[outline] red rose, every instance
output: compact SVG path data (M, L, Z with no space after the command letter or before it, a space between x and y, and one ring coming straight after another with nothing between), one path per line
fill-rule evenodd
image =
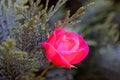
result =
M87 56L89 49L88 45L87 44L83 38L78 34L74 32L68 32L62 29L63 28L57 28L59 29L55 29L55 31L51 34L46 42L42 42L41 45L45 48L46 52L46 56L49 61L58 66L61 66L69 68L73 67L72 63L73 64L76 64L80 62Z

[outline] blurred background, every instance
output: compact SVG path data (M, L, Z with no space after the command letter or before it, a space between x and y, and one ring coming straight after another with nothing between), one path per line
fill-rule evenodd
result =
M89 54L86 59L81 62L82 63L75 65L79 68L70 70L68 69L62 69L54 68L50 69L46 75L47 79L48 80L120 80L120 0L68 0L68 1L54 16L51 20L50 23L52 27L53 25L53 23L57 20L62 18L67 10L71 10L71 15L75 13L76 10L80 7L86 5L91 2L95 2L94 6L93 6L87 10L86 10L85 14L79 17L79 20L81 20L81 22L75 26L67 28L65 29L72 31L76 31L86 39L90 47L90 51ZM55 4L57 0L50 0L51 3L49 4Z
M51 19L49 22L50 26L54 26L52 25L58 20L62 20L64 17L67 10L71 10L71 15L72 15L76 12L79 7L84 6L90 3L91 2L95 2L95 4L87 10L86 10L84 15L81 16L77 19L81 21L80 23L76 25L71 27L67 27L66 30L78 32L79 34L83 36L88 43L90 48L90 51L87 57L87 58L80 63L74 66L77 66L77 69L69 69L53 67L45 74L46 80L120 80L120 0L68 0L68 2L56 12L56 13ZM50 0L49 5L49 6L54 5L55 5L58 0ZM0 38L2 38L1 36L2 32L2 28L0 26ZM46 0L42 0L43 5L44 4ZM2 34L6 35L5 32Z

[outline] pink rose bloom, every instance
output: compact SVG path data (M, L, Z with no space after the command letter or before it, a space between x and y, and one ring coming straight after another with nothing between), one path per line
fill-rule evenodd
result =
M69 68L73 67L73 64L76 64L82 61L87 55L89 51L89 48L87 44L83 38L83 37L78 34L74 32L68 32L62 29L63 28L57 28L59 29L55 29L55 31L51 34L46 42L42 42L41 45L45 48L46 52L46 56L49 61L58 66L60 66L64 67Z

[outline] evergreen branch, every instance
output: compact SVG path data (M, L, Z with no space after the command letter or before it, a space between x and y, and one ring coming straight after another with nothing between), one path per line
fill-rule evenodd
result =
M91 3L85 6L81 7L71 16L70 15L70 10L67 11L65 17L64 21L59 20L53 25L56 27L62 26L63 27L68 27L69 25L69 27L74 25L80 22L80 20L73 21L75 20L75 19L79 17L85 13L85 10L89 9L90 7L94 5L94 2L91 2Z
M49 20L55 13L61 6L67 2L67 0L60 0L56 3L55 7L53 6L52 5L49 11L48 10L48 15L46 21L47 23Z

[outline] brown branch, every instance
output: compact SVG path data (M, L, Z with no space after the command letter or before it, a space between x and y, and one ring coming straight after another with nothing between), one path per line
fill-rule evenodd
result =
M50 68L52 65L52 63L50 63L43 71L37 79L38 80L42 80L42 78L45 74Z

